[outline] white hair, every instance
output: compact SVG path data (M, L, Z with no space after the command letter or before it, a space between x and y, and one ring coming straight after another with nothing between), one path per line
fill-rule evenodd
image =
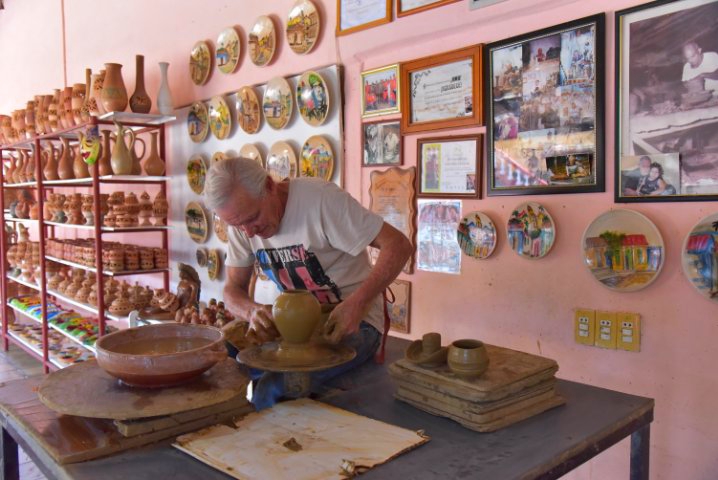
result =
M268 175L265 169L255 160L239 157L224 159L214 163L206 174L204 194L208 208L213 211L223 207L232 196L238 185L254 198L260 198L263 194L266 181Z

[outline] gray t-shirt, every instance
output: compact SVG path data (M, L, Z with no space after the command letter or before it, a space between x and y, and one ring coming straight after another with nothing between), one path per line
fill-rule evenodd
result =
M256 259L264 273L281 289L305 289L311 291L322 304L334 304L343 300L367 278L371 269L366 248L377 236L383 225L383 219L363 207L349 194L332 183L313 178L291 179L286 208L277 233L269 238L254 237L249 239L239 228L228 227L229 245L226 265L233 267L247 267L252 265ZM365 320L383 332L383 313L381 296L377 296Z

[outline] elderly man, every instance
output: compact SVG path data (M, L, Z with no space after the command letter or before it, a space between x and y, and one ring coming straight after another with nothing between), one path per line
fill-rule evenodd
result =
M365 361L374 354L379 344L384 327L382 293L398 275L411 254L412 246L405 236L378 216L363 207L347 193L331 183L316 178L301 178L276 182L254 159L234 158L215 163L208 172L205 184L205 194L208 206L228 225L229 243L224 300L229 309L249 320L251 329L260 341L269 341L277 337L270 306L257 304L247 293L255 261L280 289L305 289L311 291L322 304L336 304L325 326L324 336L334 344L343 339L357 350L357 357L348 364L316 374L311 378L314 386ZM267 373L262 376L255 388L253 401L259 409L271 406L283 393L281 375ZM369 245L378 249L380 253L375 266L371 268L366 250Z
M649 175L652 161L649 156L644 155L640 157L638 167L631 170L622 172L622 178L623 196L635 196L639 195L639 185Z
M714 52L703 52L696 42L688 42L683 47L683 55L686 60L683 69L682 76L682 80L688 87L689 91L712 91L715 96L718 91L718 53Z

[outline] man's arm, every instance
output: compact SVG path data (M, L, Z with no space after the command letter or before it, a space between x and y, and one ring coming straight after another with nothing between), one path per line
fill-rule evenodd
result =
M346 335L356 332L362 319L366 314L373 300L386 289L401 271L412 253L412 246L409 240L400 232L388 223L384 222L380 232L369 245L380 250L379 257L369 275L358 288L333 310L325 326L324 335L331 343L337 343Z
M259 342L271 341L278 336L273 320L271 312L271 306L258 304L249 297L248 292L250 282L253 270L253 267L230 267L226 267L227 279L223 292L225 304L230 311L249 321L251 329Z

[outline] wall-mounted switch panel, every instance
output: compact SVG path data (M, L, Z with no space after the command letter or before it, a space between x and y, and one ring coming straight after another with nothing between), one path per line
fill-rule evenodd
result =
M629 351L640 351L640 315L636 313L621 312L617 314L617 328L618 332L617 339L617 348Z
M615 312L601 311L596 311L596 317L595 321L596 325L596 330L595 345L603 348L616 349L617 343L617 317Z
M593 345L595 341L595 311L588 309L576 309L574 313L574 331L575 341L578 343L588 345Z

